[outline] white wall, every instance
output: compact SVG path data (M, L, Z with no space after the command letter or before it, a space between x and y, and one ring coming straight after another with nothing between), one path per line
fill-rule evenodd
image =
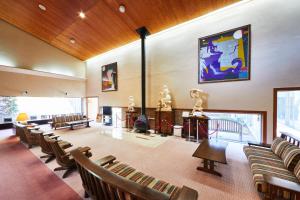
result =
M85 92L86 80L84 79L65 76L52 74L41 72L36 72L29 70L11 68L0 66L0 96L22 96L24 91L28 92L27 96L36 97L85 97ZM69 95L65 96L66 91Z
M56 48L13 26L7 23L0 19L0 65L4 66L28 69L59 74L81 78L85 78L85 63L82 61Z
M268 112L268 140L270 141L272 137L273 103L273 88L278 87L300 86L300 57L299 53L300 45L300 0L251 0L212 14L182 26L149 37L146 42L148 75L147 84L147 106L155 108L159 95L159 91L163 84L167 84L172 92L174 100L173 106L177 108L192 108L193 102L189 97L189 88L200 88L208 92L208 108L213 109L256 110ZM246 81L202 84L199 85L197 80L198 38L241 26L251 24L252 37L251 48L251 81ZM140 43L136 42L125 47L117 49L87 61L87 96L99 95L100 105L126 106L129 94L135 97L137 105L140 105ZM119 91L101 93L101 66L113 62L118 62Z

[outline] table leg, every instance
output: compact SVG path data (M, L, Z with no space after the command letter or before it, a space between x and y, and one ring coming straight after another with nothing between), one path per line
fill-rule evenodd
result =
M204 159L203 160L203 167L197 167L197 170L203 171L209 173L222 177L222 174L214 170L215 164L213 163L215 162L210 160Z
M90 127L89 122L88 120L87 123L86 127Z
M73 124L72 123L70 129L73 130L74 130Z

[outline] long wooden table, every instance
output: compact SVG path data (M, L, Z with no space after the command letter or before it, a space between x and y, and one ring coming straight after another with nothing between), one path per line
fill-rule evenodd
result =
M205 139L200 144L196 150L193 155L193 157L195 157L203 159L203 167L199 166L197 169L205 172L213 174L218 176L222 176L222 174L216 171L215 170L215 162L221 163L223 164L227 164L226 155L226 148L228 144L224 142L216 142Z
M74 126L79 125L87 124L86 125L86 127L90 127L89 122L94 121L92 120L77 120L79 121L75 121L67 122L65 123L69 125L71 130L74 130Z

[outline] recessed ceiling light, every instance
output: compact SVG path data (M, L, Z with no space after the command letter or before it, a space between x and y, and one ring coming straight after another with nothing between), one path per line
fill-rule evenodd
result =
M46 7L44 5L40 4L38 4L38 6L41 10L46 11Z
M79 17L83 19L86 17L84 12L82 11L79 12Z
M70 43L75 44L76 42L77 41L73 38L70 38Z
M119 6L119 10L121 13L125 13L126 9L127 8L123 5L121 5Z

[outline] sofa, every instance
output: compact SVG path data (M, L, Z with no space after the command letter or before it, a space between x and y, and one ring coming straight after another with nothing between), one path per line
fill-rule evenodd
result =
M68 122L83 120L84 118L85 117L81 114L71 114L69 115L53 116L52 115L52 120L53 121L49 122L52 128L56 129L59 128L68 127L69 125L65 123Z
M155 200L198 200L198 192L195 190L185 186L179 187L145 174L124 163L118 162L114 156L108 156L96 161L92 161L81 153L78 149L76 149L70 152L75 161L82 180L82 184L85 191L85 197L89 197L92 199L116 199L123 200L132 199Z
M244 152L249 162L250 168L253 175L253 180L256 187L259 192L265 193L265 194L269 192L270 185L266 182L265 177L267 176L274 177L298 184L300 184L300 155L299 140L292 137L286 133L282 133L281 137L275 138L271 145L261 144L254 144L250 143L244 147Z

